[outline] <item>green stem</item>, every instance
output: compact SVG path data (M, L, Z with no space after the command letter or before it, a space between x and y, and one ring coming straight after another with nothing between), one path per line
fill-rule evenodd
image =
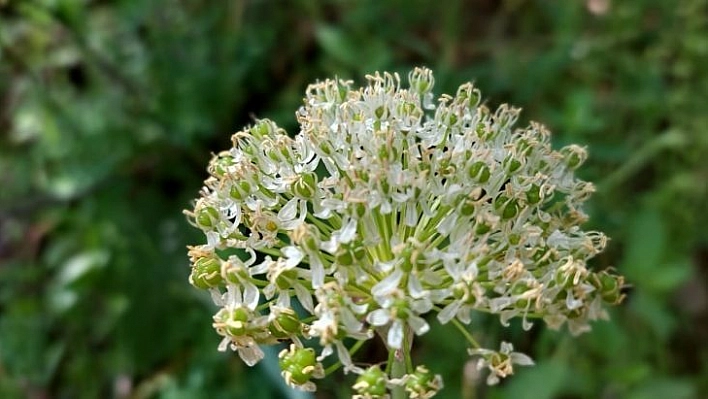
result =
M405 357L402 352L408 352L407 348L403 348L399 350L389 349L390 353L389 359L392 361L390 378L394 378L399 379L405 375L406 371ZM391 389L392 399L407 399L406 396L405 387L401 385L402 386L396 386Z
M453 318L451 321L453 324L461 333L474 348L480 348L480 346L477 342L472 336L466 328L466 327L462 325L459 321Z
M363 346L363 345L366 341L362 340L361 341L357 341L348 351L351 357L352 356ZM326 369L325 370L325 376L327 376L341 367L342 365L341 361L337 361L336 363L330 366Z
M404 377L407 372L412 372L412 360L410 354L412 346L412 330L406 326L404 329L404 334L402 348L398 349L389 348L389 357L387 367L387 371L390 379L400 379ZM405 386L401 385L396 385L391 390L391 399L407 399L408 397L405 390Z
M470 333L467 329L460 321L455 318L451 318L451 322L472 346L472 347L477 349L481 347L479 344ZM443 309L437 306L434 306L434 309L439 312Z

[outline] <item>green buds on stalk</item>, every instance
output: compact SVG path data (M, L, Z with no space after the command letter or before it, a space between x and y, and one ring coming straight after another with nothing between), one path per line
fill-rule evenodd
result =
M359 375L353 388L357 393L357 397L364 399L379 399L387 397L388 390L386 385L387 375L377 364L368 368Z
M315 385L310 379L324 377L324 371L321 364L316 359L316 355L314 349L310 348L299 348L292 344L289 350L284 350L279 353L279 363L283 377L288 384L294 387L298 387L307 391L314 391Z
M204 257L199 259L195 262L190 275L190 283L196 287L201 289L205 289L217 287L223 284L223 280L221 274L221 261L214 257Z

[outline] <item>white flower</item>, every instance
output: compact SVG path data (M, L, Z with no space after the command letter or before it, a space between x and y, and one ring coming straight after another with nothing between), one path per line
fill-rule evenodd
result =
M428 299L413 299L404 296L401 290L391 292L388 296L378 297L376 299L381 308L374 310L368 314L366 320L374 326L379 327L388 326L386 342L389 348L397 349L401 349L404 337L404 326L408 327L417 335L421 335L425 333L429 330L430 326L419 314L426 314L432 307L432 302Z
M573 174L588 156L583 148L572 145L554 151L548 130L536 123L517 128L520 110L503 104L494 111L483 104L479 91L470 83L462 84L453 95L444 94L434 101L432 71L418 67L409 74L407 86L396 73L366 75L367 83L359 89L351 81L327 80L308 86L302 107L296 112L300 130L293 138L270 120L260 120L232 136L233 147L212 157L207 178L192 211L186 211L189 221L204 233L206 244L190 247L191 283L196 287L211 290L221 310L213 325L224 338L221 347L233 346L250 365L262 356L257 346L288 338L298 345L284 356L283 375L291 385L314 390L311 374L316 362L336 352L347 370L362 371L353 365L346 342L368 340L375 329L392 352L408 352L415 336L429 331L428 319L460 328L460 322L469 324L473 310L493 314L506 326L513 317L520 317L526 330L537 317L555 329L566 323L573 334L588 331L589 322L606 316L602 306L621 302L623 279L608 272L591 272L587 262L604 248L608 239L601 233L580 229L587 216L581 208L595 188ZM490 383L512 373L512 365L532 363L504 342L500 351L473 350L492 371ZM374 369L371 381L359 381L359 395L377 395L390 384L410 382L415 377L380 380ZM417 369L420 386L406 389L421 398L432 396L438 388L432 376ZM317 356L302 347L300 338L318 337L324 350ZM291 365L295 353L308 359L308 373ZM288 310L294 297L303 305L303 316Z
M500 378L505 378L513 373L513 365L517 364L521 366L529 366L534 364L533 360L528 356L522 353L517 352L513 352L513 344L506 342L502 342L500 350L496 351L485 349L468 349L469 354L475 356L481 356L477 365L478 369L487 368L491 371L487 379L487 385L494 385L498 383Z

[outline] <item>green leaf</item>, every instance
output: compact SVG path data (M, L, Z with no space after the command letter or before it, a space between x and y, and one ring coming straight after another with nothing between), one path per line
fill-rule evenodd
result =
M638 386L637 390L628 395L626 399L664 399L668 398L675 399L691 399L696 397L696 391L693 385L688 381L684 379L680 379L663 377L649 379Z
M665 226L657 211L650 209L644 209L639 211L629 225L630 228L626 246L622 269L635 284L641 284L646 282L650 277L650 273L654 272L659 266L664 255L664 248L666 240Z
M556 361L540 362L533 367L525 368L520 367L516 368L514 377L510 379L504 388L503 397L507 398L522 399L550 399L556 397L560 392L565 380L570 379L568 367L560 362ZM533 386L533 390L528 388Z

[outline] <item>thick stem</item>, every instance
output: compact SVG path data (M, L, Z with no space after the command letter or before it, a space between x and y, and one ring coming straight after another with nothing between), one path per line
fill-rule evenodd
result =
M404 335L402 348L397 350L389 348L389 362L391 362L390 375L390 379L400 379L408 373L412 372L412 366L411 351L413 342L413 332L411 328L406 325L403 330ZM392 399L409 399L404 386L396 386L391 391L391 395Z
M406 367L405 360L407 356L403 352L410 350L404 347L404 348L398 350L392 349L388 349L393 352L393 356L389 356L392 362L391 369L390 378L394 378L399 379L403 377L406 373ZM404 386L395 386L391 391L392 399L407 399L405 390Z

